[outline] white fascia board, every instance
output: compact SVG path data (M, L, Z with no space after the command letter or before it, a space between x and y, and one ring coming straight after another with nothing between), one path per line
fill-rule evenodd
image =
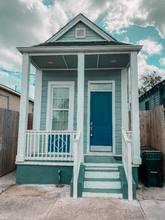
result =
M99 46L59 46L53 47L47 46L29 47L17 47L18 51L21 53L31 53L31 57L32 55L32 53L74 53L85 52L83 53L94 52L98 53L101 52L124 52L129 53L133 51L137 51L138 52L141 50L142 46L143 45L116 45L107 45L103 46L97 45Z
M46 43L53 42L60 38L63 35L70 29L74 26L79 22L81 21L82 22L94 31L101 36L106 40L111 41L115 41L114 39L110 37L110 36L95 25L90 21L86 19L86 18L81 15L79 15L79 16L69 23L69 24L56 34L45 42Z

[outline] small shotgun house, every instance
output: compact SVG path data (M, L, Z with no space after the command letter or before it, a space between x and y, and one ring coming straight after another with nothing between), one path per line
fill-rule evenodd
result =
M45 42L31 47L18 47L19 52L23 54L22 69L22 86L19 129L18 150L16 159L17 169L17 183L26 184L71 184L70 193L74 198L81 197L113 197L129 199L131 200L136 198L137 175L137 168L141 162L140 153L139 119L138 88L137 55L143 46L120 43L93 23L83 15L81 13ZM29 91L29 66L31 62L36 68L36 77L33 130L27 130L28 97ZM128 131L128 111L131 110L131 123L132 131ZM131 97L128 91L131 89Z

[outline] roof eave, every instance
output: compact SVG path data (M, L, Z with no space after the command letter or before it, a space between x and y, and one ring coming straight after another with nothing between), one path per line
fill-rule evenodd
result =
M127 52L136 51L139 53L142 47L142 45L108 45L102 46L104 45L99 45L97 46L51 46L27 47L17 47L18 50L21 54L26 53L63 53L63 52L67 53L90 52Z

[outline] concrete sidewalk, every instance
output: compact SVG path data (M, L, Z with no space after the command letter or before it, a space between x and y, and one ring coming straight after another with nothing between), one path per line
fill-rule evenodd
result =
M0 220L4 219L17 220L23 220L27 219L38 220L81 220L87 220L100 219L105 220L118 219L127 220L131 219L140 220L147 219L146 216L150 219L157 219L161 220L165 219L164 206L165 197L162 192L165 192L164 188L162 189L156 188L159 192L161 189L160 195L163 201L157 201L157 198L155 197L151 200L148 194L148 190L142 187L137 190L138 200L130 202L126 200L121 199L103 198L80 198L76 199L70 198L69 192L70 188L68 185L61 188L59 188L54 185L14 185L16 172L13 172L0 178ZM155 209L154 213L150 216L154 209Z

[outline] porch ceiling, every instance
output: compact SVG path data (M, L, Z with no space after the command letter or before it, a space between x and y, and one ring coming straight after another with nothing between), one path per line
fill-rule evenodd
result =
M77 64L78 60L77 55L39 55L35 56L31 56L31 60L32 64L38 68L43 69L77 69ZM122 68L127 66L129 62L129 54L94 54L92 55L85 55L85 67L86 69L95 68Z

